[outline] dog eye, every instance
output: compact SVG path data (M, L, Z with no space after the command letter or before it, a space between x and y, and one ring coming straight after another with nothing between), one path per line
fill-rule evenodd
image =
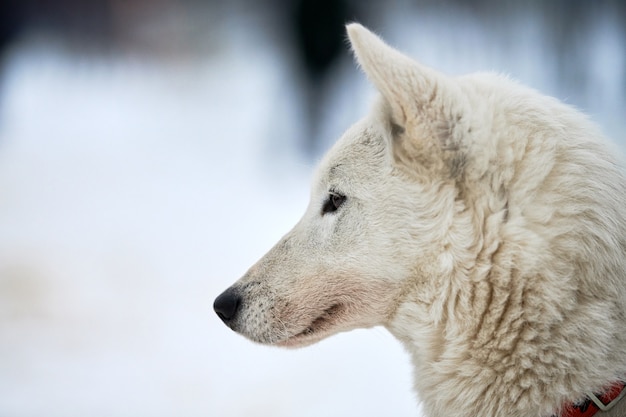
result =
M345 202L346 198L345 196L337 193L330 193L322 208L322 215L335 212L341 205Z

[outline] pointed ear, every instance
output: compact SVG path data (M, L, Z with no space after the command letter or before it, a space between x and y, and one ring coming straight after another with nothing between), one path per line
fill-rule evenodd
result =
M370 80L383 96L391 107L395 123L403 127L410 125L426 106L432 103L437 98L439 86L445 84L440 78L448 78L441 74L420 64L391 47L369 30L357 23L347 25L348 36L357 61Z
M421 144L413 143L411 147L423 148L410 153L423 152L431 148L429 164L438 164L432 157L446 164L454 176L458 174L458 162L449 163L450 159L457 161L463 156L457 151L463 146L461 130L456 126L463 117L464 112L462 103L464 99L454 79L420 64L384 43L380 38L359 24L354 23L347 25L348 36L357 61L370 80L383 96L391 111L391 124L399 127L402 132L406 131L409 137L430 138Z

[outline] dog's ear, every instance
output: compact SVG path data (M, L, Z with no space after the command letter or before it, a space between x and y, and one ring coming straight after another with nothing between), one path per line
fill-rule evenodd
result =
M411 159L417 158L430 165L437 162L428 160L428 155L433 156L433 151L446 161L453 175L458 175L464 158L458 152L462 144L462 138L456 129L456 125L462 118L464 112L462 108L463 97L454 79L420 64L389 46L377 36L359 24L353 23L347 26L348 36L357 61L370 80L382 95L390 109L392 125L395 131L406 132L408 136L421 138L428 137L433 139L428 143L405 144L415 152L417 147L422 148L423 155L412 155Z

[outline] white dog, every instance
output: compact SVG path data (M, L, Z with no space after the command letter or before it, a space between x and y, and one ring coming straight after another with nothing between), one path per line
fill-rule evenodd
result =
M236 283L216 299L214 309L230 328L257 342L288 347L306 346L340 331L383 325L405 345L415 366L415 387L427 416L452 417L506 416L513 417L581 416L597 408L594 402L618 405L601 416L626 416L626 401L618 398L626 372L626 179L611 150L584 114L496 74L476 74L454 78L423 66L391 48L361 25L348 25L349 37L359 64L382 95L371 114L348 130L322 161L314 180L310 204L300 222Z

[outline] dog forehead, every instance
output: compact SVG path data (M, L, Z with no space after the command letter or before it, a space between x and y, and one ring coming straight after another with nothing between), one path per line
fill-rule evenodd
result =
M319 165L313 182L323 188L330 186L346 186L353 184L361 179L364 181L371 180L373 176L377 176L388 161L385 157L387 151L382 129L367 119L351 126L328 152Z

